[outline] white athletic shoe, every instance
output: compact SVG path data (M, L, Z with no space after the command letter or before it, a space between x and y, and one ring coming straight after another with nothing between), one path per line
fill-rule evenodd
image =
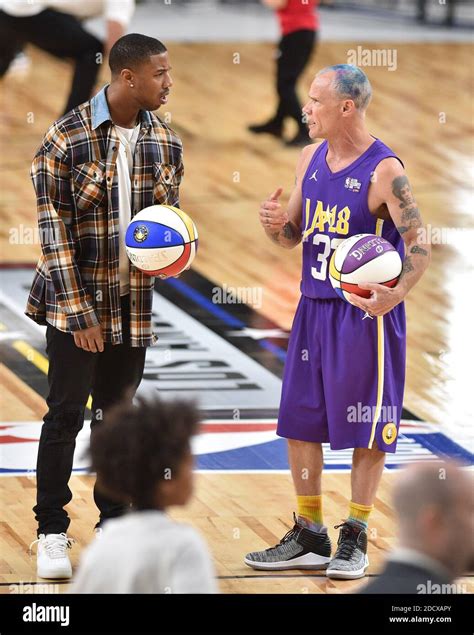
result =
M19 52L14 58L8 67L7 72L9 76L15 76L22 77L28 74L31 68L32 63L30 57L23 52Z
M33 545L38 543L37 554L37 576L49 579L67 579L72 577L72 566L66 550L72 547L72 539L68 538L64 532L59 534L40 534L39 538L31 543L30 548L30 553Z

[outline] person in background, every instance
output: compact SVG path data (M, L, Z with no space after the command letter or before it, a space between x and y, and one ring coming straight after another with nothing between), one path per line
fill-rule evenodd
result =
M97 484L107 496L132 506L132 511L119 519L109 521L98 538L83 553L76 578L71 590L76 593L215 593L217 589L212 562L204 541L192 527L172 520L165 514L169 506L185 505L191 497L193 488L193 460L189 441L198 429L198 413L194 405L186 401L164 402L156 398L152 401L138 400L137 407L125 400L106 413L104 421L91 438L90 451L93 469L97 472Z
M401 472L396 484L393 499L399 523L399 546L388 558L388 562L380 575L361 590L362 594L396 594L443 593L450 592L442 585L451 585L456 578L467 571L473 560L474 550L474 491L472 474L453 462L442 463L413 465Z
M285 144L289 146L303 146L308 144L308 138L307 127L302 115L301 106L296 91L296 84L311 56L316 42L319 25L319 18L316 9L317 0L262 0L263 4L275 10L279 20L281 38L278 47L276 82L276 88L278 96L278 104L276 112L272 118L263 124L251 125L247 128L254 134L268 133L282 139L284 120L288 118L295 120L298 127L297 135Z
M33 2L29 0L2 0L0 14L0 78L5 75L14 59L19 55L26 44L30 43L60 59L69 58L74 59L75 67L71 87L63 114L89 99L92 93L103 56L107 57L112 47L118 39L124 35L135 9L135 0L89 0L82 2L78 0L49 0ZM106 21L107 37L103 43L81 25L83 20L102 15Z

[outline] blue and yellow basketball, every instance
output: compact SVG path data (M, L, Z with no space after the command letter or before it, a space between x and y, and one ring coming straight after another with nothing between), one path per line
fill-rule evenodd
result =
M183 211L175 207L163 205L155 205L143 209L134 216L127 229L126 236L126 250L131 263L144 273L151 276L177 276L191 265L196 255L198 244L198 235L196 227L191 218Z

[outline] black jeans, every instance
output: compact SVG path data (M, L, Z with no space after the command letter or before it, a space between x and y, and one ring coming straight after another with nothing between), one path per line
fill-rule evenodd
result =
M272 121L280 127L286 117L293 118L297 123L300 131L308 132L306 125L302 120L302 113L301 106L296 93L296 84L311 56L316 40L316 32L311 30L300 30L283 36L279 44L279 56L277 62L277 90L279 101L277 111Z
M69 96L63 113L67 112L90 98L97 77L99 66L98 54L103 52L103 44L94 36L84 29L80 21L72 15L49 9L47 9L36 15L24 17L15 17L0 10L0 78L5 74L12 60L25 44L30 43L58 58L72 58L75 62L75 68Z
M145 361L146 347L130 347L130 316L129 295L122 297L122 324L124 343L119 345L104 344L104 352L92 353L76 347L72 334L61 332L48 324L46 333L49 364L48 376L49 392L47 399L48 411L44 418L39 444L37 463L37 505L33 508L38 522L38 533L59 533L67 531L70 521L63 507L73 499L68 484L71 474L77 434L83 428L85 407L89 396L92 393L92 413L91 430L102 421L103 412L120 399L127 388L137 389L142 379ZM106 499L94 486L94 500L100 511L99 524L107 519L122 515L128 506Z

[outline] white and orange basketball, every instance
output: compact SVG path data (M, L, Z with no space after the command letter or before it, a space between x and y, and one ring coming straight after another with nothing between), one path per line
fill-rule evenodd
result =
M126 236L126 251L132 264L146 274L152 276L177 276L191 265L196 255L198 244L198 235L196 227L191 218L183 211L175 207L163 205L155 205L143 209L134 216L127 229Z
M370 291L359 288L358 283L378 283L391 288L396 286L402 269L402 261L395 247L388 241L380 236L372 234L357 234L341 242L335 250L330 261L329 274L332 285L339 297L347 301L347 294L351 293L366 298L370 297Z

